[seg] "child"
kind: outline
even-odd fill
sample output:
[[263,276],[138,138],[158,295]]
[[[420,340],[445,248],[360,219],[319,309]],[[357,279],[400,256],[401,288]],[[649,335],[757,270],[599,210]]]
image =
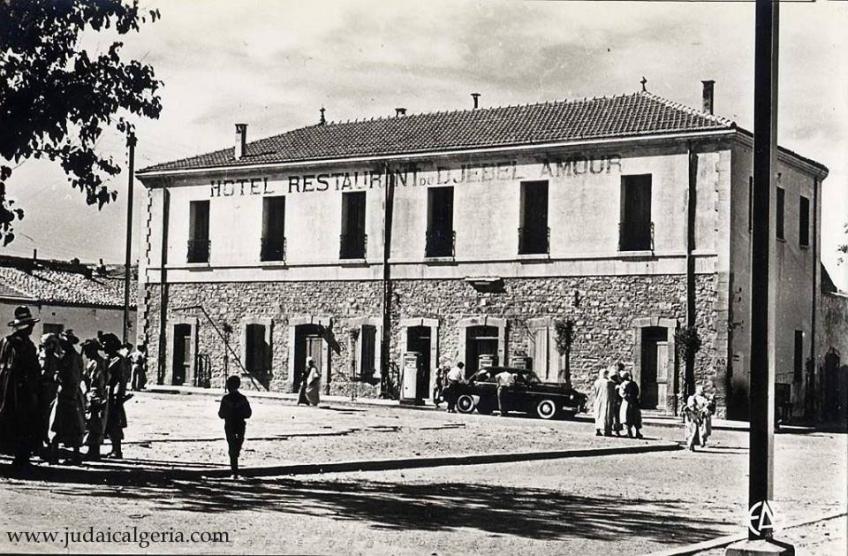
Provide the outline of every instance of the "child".
[[251,417],[252,411],[247,398],[238,391],[240,386],[240,378],[234,375],[229,377],[226,382],[228,393],[222,399],[218,414],[225,422],[225,433],[229,448],[230,463],[233,477],[238,479],[238,459],[244,439],[246,426],[245,420]]

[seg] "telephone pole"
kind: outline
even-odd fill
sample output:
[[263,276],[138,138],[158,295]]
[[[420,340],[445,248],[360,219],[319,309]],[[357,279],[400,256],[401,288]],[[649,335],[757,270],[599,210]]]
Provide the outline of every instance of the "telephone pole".
[[774,371],[770,359],[771,339],[769,334],[770,252],[770,199],[777,169],[778,57],[779,0],[756,0],[755,37],[753,192],[752,250],[751,263],[751,340],[749,404],[750,408],[750,425],[748,493],[748,540],[728,546],[727,555],[780,554],[795,554],[792,546],[773,540],[774,513],[770,505],[773,497],[774,429]]
[[129,153],[128,168],[127,213],[125,257],[124,288],[124,304],[122,341],[127,344],[130,313],[130,293],[131,271],[132,227],[133,204],[134,188],[134,151],[137,140],[133,132],[129,130],[127,138],[127,145]]

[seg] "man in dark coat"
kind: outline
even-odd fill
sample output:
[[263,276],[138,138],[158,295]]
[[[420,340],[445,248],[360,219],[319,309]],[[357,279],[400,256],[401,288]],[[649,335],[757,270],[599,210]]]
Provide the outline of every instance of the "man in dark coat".
[[226,386],[228,393],[222,398],[218,414],[225,424],[225,433],[228,445],[231,469],[234,478],[238,478],[238,460],[245,436],[246,426],[245,420],[251,418],[252,412],[248,399],[239,392],[240,380],[239,376],[233,375],[226,380]]
[[39,320],[32,317],[29,307],[20,306],[15,309],[14,319],[7,324],[15,330],[0,341],[0,444],[5,452],[14,453],[14,466],[19,468],[29,465],[29,458],[39,438],[36,428],[38,421],[38,406],[39,366],[36,348],[30,339],[34,326]]

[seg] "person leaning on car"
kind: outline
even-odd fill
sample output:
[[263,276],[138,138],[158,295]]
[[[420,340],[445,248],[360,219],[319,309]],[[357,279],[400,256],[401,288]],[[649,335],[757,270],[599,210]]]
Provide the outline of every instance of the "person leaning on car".
[[465,382],[465,377],[464,364],[458,361],[457,365],[450,369],[446,378],[447,384],[445,389],[443,395],[447,404],[447,413],[455,413],[455,407],[457,399],[459,395],[459,385]]
[[506,370],[496,374],[495,378],[497,385],[497,396],[499,412],[501,416],[505,416],[507,412],[506,409],[505,397],[508,390],[514,387],[516,380],[516,375]]

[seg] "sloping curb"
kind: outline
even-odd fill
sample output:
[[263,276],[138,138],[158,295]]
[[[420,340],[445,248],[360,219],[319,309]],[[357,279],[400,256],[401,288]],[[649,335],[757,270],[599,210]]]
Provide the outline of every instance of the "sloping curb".
[[[748,538],[747,532],[742,534],[729,535],[697,543],[650,553],[646,556],[686,556],[696,554],[700,552],[726,547],[736,542],[742,541]],[[848,512],[842,511],[831,513],[818,518],[801,520],[788,524],[780,529],[781,531],[813,524],[841,517],[848,516]]]
[[[371,460],[250,467],[240,469],[240,474],[247,477],[305,475],[329,473],[426,468],[445,466],[458,466],[582,457],[591,457],[673,451],[683,449],[678,443],[663,442],[631,446],[517,453],[479,454],[460,456],[415,457],[378,460]],[[133,484],[208,478],[223,478],[231,476],[228,468],[193,468],[177,467],[157,470],[141,469],[101,469],[61,468],[36,466],[24,475],[12,475],[10,465],[4,465],[2,475],[6,477],[48,481],[54,480],[62,482],[85,483]]]

